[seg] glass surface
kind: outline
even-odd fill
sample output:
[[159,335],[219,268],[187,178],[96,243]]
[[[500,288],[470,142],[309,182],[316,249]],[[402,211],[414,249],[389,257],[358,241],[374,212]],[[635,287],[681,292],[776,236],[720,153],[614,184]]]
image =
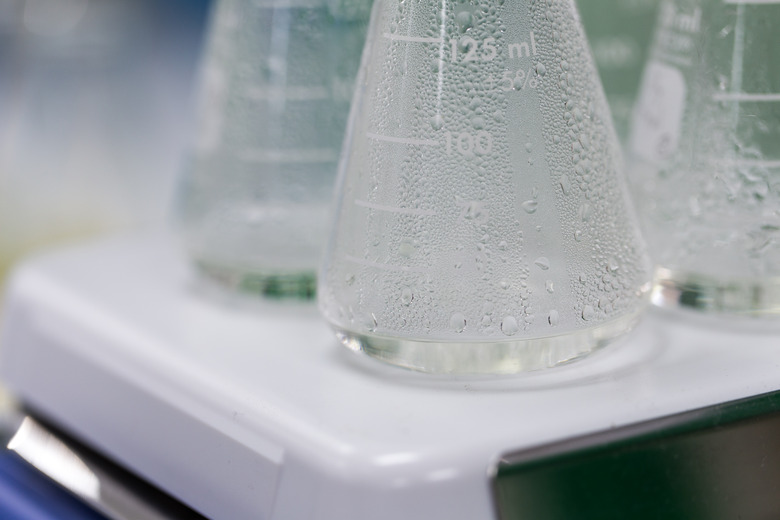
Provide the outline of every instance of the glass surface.
[[652,38],[660,0],[578,0],[577,4],[588,37],[611,110],[616,130],[621,141],[627,141],[632,113]]
[[626,195],[619,149],[604,96],[573,1],[544,2],[380,1],[375,4],[341,165],[336,223],[320,282],[320,307],[346,346],[414,370],[451,373],[512,373],[552,366],[581,357],[629,329],[642,307],[649,277],[646,257]]
[[189,159],[180,197],[180,222],[186,250],[205,277],[242,291],[273,296],[312,297],[315,289],[315,273],[327,232],[334,179],[370,9],[370,0],[341,1],[311,0],[263,0],[259,1],[221,0],[216,4],[203,73],[198,138]]
[[703,310],[736,314],[780,316],[780,128],[780,40],[776,33],[780,18],[780,3],[713,0],[667,0],[662,4],[661,15],[634,120],[631,143],[631,175],[651,247],[658,265],[654,300],[659,306],[685,306]]

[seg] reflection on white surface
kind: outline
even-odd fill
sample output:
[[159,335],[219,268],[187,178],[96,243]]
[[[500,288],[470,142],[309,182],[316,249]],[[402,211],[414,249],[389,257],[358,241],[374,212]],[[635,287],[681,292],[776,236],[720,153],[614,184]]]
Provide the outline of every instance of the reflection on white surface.
[[74,493],[86,499],[95,500],[100,499],[100,485],[98,477],[93,473],[81,459],[63,443],[54,437],[29,417],[25,417],[17,431],[7,445],[8,449],[15,452],[40,471]]
[[413,452],[400,452],[398,453],[392,453],[376,457],[374,462],[379,466],[390,466],[401,465],[415,462],[421,456],[417,453]]

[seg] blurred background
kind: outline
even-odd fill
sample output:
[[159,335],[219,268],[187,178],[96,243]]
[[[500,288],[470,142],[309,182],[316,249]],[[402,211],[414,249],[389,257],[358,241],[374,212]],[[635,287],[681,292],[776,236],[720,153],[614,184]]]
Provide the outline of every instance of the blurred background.
[[[164,225],[179,165],[181,151],[187,140],[204,29],[210,2],[206,0],[0,0],[0,314],[3,306],[3,287],[12,266],[30,253],[107,233]],[[6,393],[0,389],[0,411],[11,405]]]
[[198,63],[209,2],[205,0],[0,0],[0,286],[11,266],[32,251],[104,233],[158,225],[164,222],[191,116]]

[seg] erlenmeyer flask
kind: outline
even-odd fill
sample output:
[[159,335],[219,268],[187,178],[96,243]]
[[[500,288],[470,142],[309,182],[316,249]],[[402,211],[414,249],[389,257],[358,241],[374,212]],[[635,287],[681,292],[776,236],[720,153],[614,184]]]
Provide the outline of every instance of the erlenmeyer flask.
[[616,130],[621,141],[625,142],[628,138],[631,116],[653,35],[660,0],[577,0],[582,19],[611,110]]
[[378,0],[375,6],[340,167],[337,218],[320,281],[320,307],[345,345],[395,364],[422,371],[456,373],[512,373],[551,366],[580,357],[630,328],[642,307],[650,273],[622,177],[619,149],[603,94],[573,1]]
[[721,0],[677,0],[664,2],[633,125],[631,174],[650,244],[658,265],[653,300],[660,306],[683,306],[703,310],[749,315],[780,315],[780,96],[780,39],[776,33],[780,22],[780,3],[775,1]]
[[180,225],[186,249],[202,275],[241,291],[280,297],[312,297],[315,287],[315,275],[325,241],[337,165],[370,12],[371,0],[219,0],[216,5],[204,64],[198,138],[189,159],[179,198]]

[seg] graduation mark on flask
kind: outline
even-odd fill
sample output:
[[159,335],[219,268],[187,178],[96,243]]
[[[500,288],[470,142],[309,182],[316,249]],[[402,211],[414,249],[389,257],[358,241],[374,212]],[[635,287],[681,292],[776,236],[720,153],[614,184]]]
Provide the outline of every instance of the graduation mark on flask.
[[431,270],[427,268],[421,268],[402,266],[367,260],[349,255],[345,255],[344,260],[351,263],[374,268],[385,271],[407,272],[420,273],[425,273]]
[[780,94],[772,93],[764,93],[760,94],[756,93],[730,92],[720,92],[713,95],[713,100],[718,101],[754,102],[780,102]]
[[426,216],[431,216],[436,215],[436,211],[422,209],[410,208],[404,208],[373,203],[357,199],[353,203],[357,206],[378,211],[407,215]]
[[776,5],[780,4],[780,0],[724,0],[724,4],[737,5]]

